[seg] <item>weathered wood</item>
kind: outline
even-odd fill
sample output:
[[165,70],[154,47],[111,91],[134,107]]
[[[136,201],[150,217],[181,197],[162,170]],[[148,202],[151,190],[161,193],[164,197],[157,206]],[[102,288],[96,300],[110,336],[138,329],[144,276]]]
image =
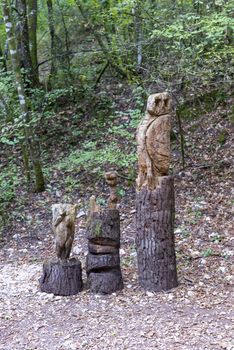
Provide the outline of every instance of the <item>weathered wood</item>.
[[147,106],[145,114],[145,117],[138,127],[137,134],[138,171],[137,184],[137,189],[138,191],[145,187],[152,191],[158,186],[158,176],[168,175],[170,156],[170,138],[171,122],[170,124],[171,99],[168,93],[165,92],[156,94],[150,95],[147,102]]
[[97,272],[99,273],[92,272],[89,274],[88,281],[88,285],[90,289],[91,292],[96,293],[106,294],[110,294],[119,290],[122,290],[124,286],[121,271],[120,269],[114,269],[114,270],[103,272]]
[[110,245],[119,246],[120,238],[120,224],[119,211],[115,209],[111,210],[104,210],[100,212],[95,212],[90,215],[87,224],[87,239],[94,243],[99,243],[103,245],[105,241]]
[[58,258],[63,260],[69,258],[74,238],[75,230],[75,223],[76,217],[77,205],[59,203],[52,205],[52,215],[53,213],[52,225],[55,236],[55,245],[56,253]]
[[81,262],[73,257],[72,259],[68,260],[60,261],[62,260],[56,261],[48,261],[43,264],[43,274],[39,281],[40,283],[40,288],[42,292],[51,293],[55,295],[65,296],[74,295],[78,293],[82,290],[83,285],[82,278],[82,273]]
[[172,176],[159,177],[159,186],[153,191],[144,188],[136,194],[136,241],[139,281],[140,285],[145,289],[151,291],[157,291],[168,290],[177,286],[178,284],[177,280],[176,261],[174,245],[174,217],[175,213],[174,194],[174,180]]
[[[123,282],[120,267],[119,246],[120,248],[120,224],[119,211],[116,209],[111,209],[101,210],[96,206],[94,199],[91,202],[91,208],[88,219],[87,228],[88,248],[89,250],[86,261],[86,270],[88,278],[88,284],[91,292],[108,294],[114,292],[123,288]],[[113,208],[116,204],[116,199],[113,191],[113,202],[110,198],[109,207]],[[113,181],[113,187],[114,189],[115,175],[113,180],[112,175],[110,181]]]
[[91,242],[88,243],[88,251],[93,254],[116,254],[119,252],[119,248],[110,244],[112,243],[111,241],[109,246],[108,244],[108,240],[104,240],[101,242],[99,240],[99,244],[95,244]]
[[118,198],[117,193],[117,187],[116,187],[118,182],[117,173],[114,171],[110,171],[105,173],[105,178],[110,190],[110,195],[108,199],[108,208],[111,209],[117,209]]
[[116,254],[98,254],[100,255],[89,254],[87,255],[86,264],[86,271],[88,275],[91,272],[97,272],[110,270],[116,268],[120,267],[120,258],[118,253]]

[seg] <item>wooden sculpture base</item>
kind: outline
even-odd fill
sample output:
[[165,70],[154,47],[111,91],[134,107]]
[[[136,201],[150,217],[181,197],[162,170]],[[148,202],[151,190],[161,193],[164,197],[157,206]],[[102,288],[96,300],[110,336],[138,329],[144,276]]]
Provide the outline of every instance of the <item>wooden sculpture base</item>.
[[53,293],[54,295],[67,296],[78,294],[82,289],[83,285],[82,278],[82,273],[81,262],[74,258],[68,260],[62,261],[48,261],[43,264],[43,274],[39,281],[40,283],[40,288],[42,292]]
[[136,194],[136,242],[138,266],[139,283],[145,290],[152,291],[159,291],[168,290],[178,285],[177,278],[175,250],[174,245],[174,217],[175,213],[174,196],[174,180],[172,176],[165,176],[160,178],[159,186],[153,191],[143,188]]
[[86,268],[89,290],[94,293],[110,294],[118,290],[123,289],[123,283],[120,265],[119,249],[120,245],[120,224],[119,211],[115,209],[108,209],[100,212],[95,212],[90,215],[87,227],[88,248],[89,250],[86,260]]

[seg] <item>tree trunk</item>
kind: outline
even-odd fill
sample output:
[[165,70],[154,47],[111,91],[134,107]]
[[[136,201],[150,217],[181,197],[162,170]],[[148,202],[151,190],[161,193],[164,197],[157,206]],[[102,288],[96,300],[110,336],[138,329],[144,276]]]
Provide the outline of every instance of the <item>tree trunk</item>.
[[69,34],[65,19],[65,18],[62,7],[59,0],[57,0],[57,3],[58,7],[61,17],[63,25],[64,31],[65,44],[66,50],[65,60],[66,62],[66,68],[68,72],[69,77],[72,78],[71,71],[71,67],[70,54],[69,56],[70,50],[70,45]]
[[18,93],[19,102],[21,109],[22,115],[24,122],[24,129],[25,141],[32,165],[35,177],[35,186],[34,190],[37,192],[40,192],[44,190],[45,186],[44,178],[42,170],[39,152],[38,145],[34,139],[33,131],[29,125],[30,123],[30,115],[27,103],[27,97],[25,92],[24,85],[21,73],[21,68],[19,58],[17,54],[15,39],[14,33],[13,22],[11,21],[10,10],[7,0],[3,0],[3,8],[4,20],[6,28],[6,32],[9,45],[11,59],[17,87]]
[[88,246],[89,250],[86,262],[86,270],[88,277],[88,284],[91,292],[98,293],[109,294],[121,289],[123,289],[123,283],[120,265],[119,249],[120,245],[120,226],[119,211],[115,209],[110,209],[99,212],[94,212],[90,214],[87,225],[87,237],[89,241]]
[[51,293],[55,295],[59,295],[64,296],[74,295],[78,293],[82,290],[83,284],[82,279],[82,275],[81,262],[75,258],[65,261],[52,261],[44,263],[43,268],[43,274],[39,281],[40,283],[40,288],[42,292]]
[[159,177],[159,184],[153,192],[144,187],[136,194],[136,243],[138,264],[139,284],[145,289],[151,291],[159,291],[168,290],[177,286],[178,284],[177,280],[176,261],[174,245],[174,217],[175,213],[174,192],[174,180],[172,176]]
[[17,34],[16,38],[18,43],[18,53],[19,53],[22,65],[25,71],[24,73],[25,77],[24,79],[26,84],[27,85],[31,88],[34,87],[35,83],[34,79],[33,68],[30,52],[29,43],[29,30],[28,25],[27,12],[26,1],[24,0],[16,0],[16,5],[18,16],[18,20],[16,26],[17,31],[16,29]]
[[136,2],[135,6],[132,11],[132,12],[134,16],[135,32],[135,37],[137,52],[137,68],[140,69],[142,64],[142,28],[141,9],[141,2],[137,1]]
[[34,84],[37,85],[39,84],[39,73],[38,68],[37,47],[37,15],[38,11],[37,4],[37,0],[29,0],[27,1],[28,15],[28,21],[29,39],[29,43],[30,53],[32,64],[33,74]]
[[55,35],[55,30],[53,12],[53,7],[52,0],[47,0],[48,18],[48,23],[50,35],[50,39],[51,43],[50,45],[51,55],[51,65],[49,77],[49,83],[47,84],[51,85],[51,79],[55,76],[57,69],[55,61],[56,54]]

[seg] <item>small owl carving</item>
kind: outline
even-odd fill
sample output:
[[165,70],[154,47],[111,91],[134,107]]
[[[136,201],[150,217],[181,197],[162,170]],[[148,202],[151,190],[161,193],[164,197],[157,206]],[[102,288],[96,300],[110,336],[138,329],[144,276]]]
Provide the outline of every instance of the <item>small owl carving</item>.
[[52,207],[52,212],[53,216],[52,223],[53,231],[55,235],[55,246],[57,257],[62,260],[68,259],[70,255],[71,250],[74,238],[75,230],[75,223],[76,217],[77,205],[65,204],[54,204]]

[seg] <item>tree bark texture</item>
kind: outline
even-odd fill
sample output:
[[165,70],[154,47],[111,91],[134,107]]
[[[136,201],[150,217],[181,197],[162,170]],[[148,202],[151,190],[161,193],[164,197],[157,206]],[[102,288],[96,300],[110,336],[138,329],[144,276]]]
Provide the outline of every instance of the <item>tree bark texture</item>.
[[174,180],[172,176],[159,177],[159,185],[155,190],[151,191],[144,187],[136,194],[136,242],[138,265],[139,284],[146,290],[151,291],[159,291],[168,290],[178,285],[177,279],[176,262],[174,243],[174,217],[175,213],[174,192]]
[[42,292],[51,293],[55,295],[65,296],[74,295],[80,292],[83,286],[81,262],[74,258],[69,260],[63,261],[53,261],[45,262],[43,266],[43,274],[39,281],[40,283],[40,288]]
[[24,0],[16,0],[16,9],[17,7],[18,20],[16,26],[17,31],[16,29],[17,34],[16,37],[18,49],[18,52],[21,60],[21,64],[25,71],[24,73],[25,75],[25,85],[29,87],[34,87],[35,83],[33,68],[32,61],[30,53],[29,34],[27,11],[26,1]]
[[56,51],[55,32],[54,18],[53,11],[53,4],[52,0],[47,0],[48,18],[48,23],[50,35],[50,39],[51,43],[50,45],[51,57],[51,65],[49,79],[49,86],[50,84],[50,80],[56,75],[57,69],[55,60],[56,56]]
[[32,64],[33,72],[34,84],[37,85],[39,84],[39,73],[38,68],[37,47],[37,17],[38,11],[37,0],[29,0],[27,1],[28,19],[28,24],[29,42],[29,46]]
[[87,227],[88,248],[89,250],[86,262],[86,270],[88,278],[88,284],[91,292],[97,293],[108,294],[115,292],[115,291],[123,289],[123,283],[120,265],[119,249],[120,245],[120,226],[119,211],[115,209],[110,210],[106,210],[99,212],[93,212],[89,217]]

